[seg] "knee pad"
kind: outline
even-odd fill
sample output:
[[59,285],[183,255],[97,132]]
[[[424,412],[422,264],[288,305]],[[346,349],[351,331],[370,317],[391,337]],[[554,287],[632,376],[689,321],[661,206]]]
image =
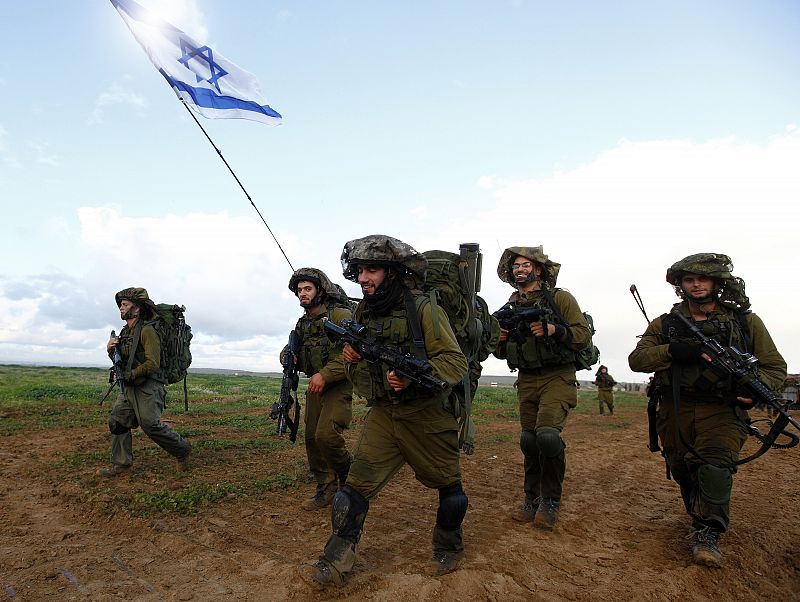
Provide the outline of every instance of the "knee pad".
[[520,448],[524,456],[538,457],[539,451],[537,444],[536,434],[532,431],[522,430],[520,437]]
[[332,522],[333,534],[353,543],[357,543],[360,537],[364,521],[369,508],[369,501],[358,492],[346,484],[335,494],[332,504]]
[[131,429],[121,424],[112,418],[108,418],[108,425],[110,432],[114,435],[122,435],[130,431]]
[[719,468],[715,466],[704,464],[697,468],[697,478],[699,491],[702,498],[708,502],[715,505],[721,505],[726,504],[730,501],[733,482],[732,472],[726,468]]
[[446,531],[454,531],[460,528],[468,507],[468,499],[462,487],[461,482],[457,482],[456,484],[445,487],[439,489],[439,506],[437,512],[436,524],[442,529]]
[[560,436],[560,432],[556,429],[552,427],[543,427],[536,430],[536,442],[541,454],[548,458],[554,458],[560,455],[566,446]]

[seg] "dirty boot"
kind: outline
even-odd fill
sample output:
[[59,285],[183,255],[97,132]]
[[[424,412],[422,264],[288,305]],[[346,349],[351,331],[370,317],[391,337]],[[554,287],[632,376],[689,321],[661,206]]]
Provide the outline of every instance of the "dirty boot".
[[336,535],[332,535],[325,546],[324,553],[316,563],[301,568],[301,576],[314,587],[321,590],[329,585],[340,586],[344,584],[346,574],[351,571],[356,559],[356,544]]
[[542,498],[534,517],[534,526],[545,529],[552,530],[556,524],[557,516],[560,506],[560,501],[552,498]]
[[693,528],[689,535],[691,542],[691,550],[694,563],[714,568],[720,568],[722,565],[721,553],[718,546],[719,532],[710,527],[706,526],[701,528]]
[[441,576],[447,574],[456,570],[464,556],[463,536],[463,532],[461,528],[452,531],[448,531],[437,525],[434,528],[432,536],[432,543],[433,551],[431,563],[432,571],[435,576]]
[[311,499],[307,500],[300,505],[303,510],[310,511],[318,510],[331,505],[337,489],[325,488],[326,489],[318,488],[315,494]]
[[326,559],[322,556],[318,561],[313,564],[301,567],[300,571],[302,578],[311,585],[319,590],[323,590],[328,585],[340,586],[344,584],[344,576]]
[[180,457],[176,457],[176,470],[179,472],[185,472],[189,470],[189,457],[192,453],[191,449],[185,455]]
[[109,467],[102,468],[98,471],[98,475],[104,477],[112,477],[127,473],[131,469],[130,465],[126,466],[113,464]]
[[541,501],[541,498],[530,499],[526,497],[524,501],[516,508],[511,512],[511,518],[519,522],[533,522],[539,505]]

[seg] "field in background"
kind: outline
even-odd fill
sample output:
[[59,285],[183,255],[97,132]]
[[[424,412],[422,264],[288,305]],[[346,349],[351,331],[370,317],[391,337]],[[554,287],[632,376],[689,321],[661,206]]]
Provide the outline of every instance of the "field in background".
[[[108,481],[95,473],[108,462],[110,440],[106,423],[111,397],[102,408],[97,404],[107,389],[107,370],[0,366],[0,533],[0,585],[11,599],[210,600],[222,596],[239,600],[327,599],[422,600],[717,600],[800,599],[800,528],[796,519],[800,490],[794,477],[800,467],[798,450],[774,451],[740,471],[735,484],[732,531],[723,539],[726,567],[716,572],[688,563],[685,535],[688,524],[674,483],[665,480],[661,458],[646,451],[645,396],[617,392],[615,416],[599,417],[595,391],[579,391],[579,403],[566,428],[568,467],[560,524],[554,533],[543,533],[507,518],[521,496],[522,473],[516,392],[512,387],[480,387],[473,409],[478,429],[476,454],[462,457],[463,482],[471,502],[464,529],[468,555],[461,571],[438,579],[426,571],[437,493],[423,488],[406,467],[372,503],[355,572],[344,589],[319,595],[300,579],[297,568],[316,559],[330,531],[330,512],[303,513],[298,504],[313,494],[314,485],[307,471],[302,429],[297,444],[275,436],[275,424],[267,415],[279,392],[279,379],[251,375],[189,374],[190,406],[184,412],[182,384],[170,386],[164,420],[190,439],[194,447],[189,473],[178,473],[172,460],[137,429],[134,436],[134,469],[128,474]],[[356,401],[348,442],[353,448],[366,412],[363,401]]]

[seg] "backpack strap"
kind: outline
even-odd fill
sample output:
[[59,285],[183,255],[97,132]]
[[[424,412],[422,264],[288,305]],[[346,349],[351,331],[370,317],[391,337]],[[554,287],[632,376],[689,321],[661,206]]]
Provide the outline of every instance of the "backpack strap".
[[126,368],[126,372],[131,372],[134,359],[140,341],[141,331],[144,323],[140,320],[138,320],[134,328],[132,344],[131,346],[127,364]]
[[410,290],[406,288],[403,293],[404,297],[404,302],[407,315],[407,320],[412,337],[412,341],[414,348],[414,355],[420,359],[427,360],[427,355],[425,349],[424,340],[419,313],[417,306],[417,302]]
[[[554,295],[546,287],[541,289],[548,304],[553,311],[563,327],[565,328],[566,334],[566,341],[557,341],[560,345],[567,346],[573,341],[573,334],[571,329],[563,314],[554,299]],[[556,292],[561,289],[554,289]]]

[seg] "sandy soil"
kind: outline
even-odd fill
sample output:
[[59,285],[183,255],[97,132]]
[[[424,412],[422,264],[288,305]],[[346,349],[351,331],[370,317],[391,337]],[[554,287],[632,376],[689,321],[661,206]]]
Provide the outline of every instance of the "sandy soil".
[[[522,471],[516,423],[500,420],[480,428],[476,454],[463,459],[464,484],[471,502],[464,525],[467,556],[460,571],[438,578],[429,574],[430,532],[435,516],[437,493],[423,488],[406,469],[374,500],[367,521],[356,570],[344,588],[319,593],[299,578],[298,566],[315,561],[329,535],[329,512],[303,512],[297,505],[314,492],[311,483],[250,497],[239,496],[202,507],[196,515],[166,514],[148,518],[121,509],[108,513],[118,495],[138,490],[176,489],[196,483],[223,480],[235,470],[256,476],[302,462],[305,452],[300,445],[271,454],[245,454],[229,463],[206,462],[198,452],[189,474],[179,475],[163,452],[152,450],[151,461],[138,462],[133,472],[109,481],[95,476],[110,444],[104,425],[3,438],[0,449],[0,599],[37,600],[328,600],[532,600],[536,601],[701,600],[800,600],[799,450],[775,450],[739,471],[735,481],[732,528],[722,541],[725,566],[717,571],[693,565],[689,560],[686,536],[688,526],[675,483],[665,480],[662,460],[645,449],[646,420],[642,408],[622,407],[613,418],[573,414],[564,436],[568,444],[568,470],[558,528],[550,534],[510,520],[509,513],[521,498]],[[59,459],[78,450],[98,452],[95,465],[65,466]],[[192,426],[192,414],[175,418],[174,427]],[[135,437],[135,453],[151,445],[145,437]]]

